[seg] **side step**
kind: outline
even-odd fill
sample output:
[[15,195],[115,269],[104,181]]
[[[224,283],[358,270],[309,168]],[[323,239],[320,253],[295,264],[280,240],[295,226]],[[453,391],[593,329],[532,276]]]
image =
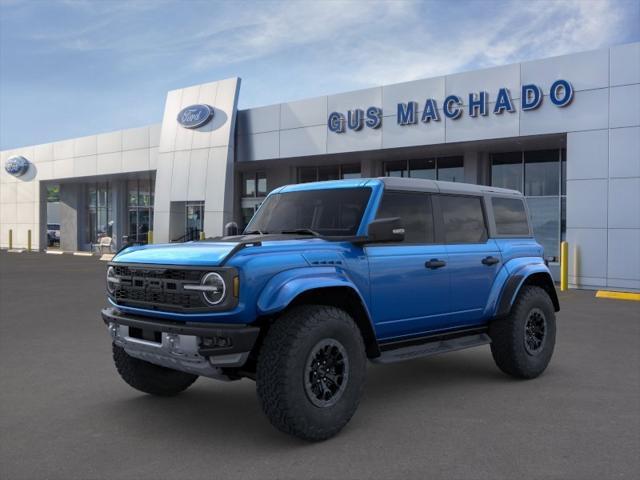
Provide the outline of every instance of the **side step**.
[[423,343],[391,349],[383,349],[381,356],[371,360],[376,363],[392,363],[411,359],[421,357],[429,356],[488,344],[492,341],[486,333],[477,333],[446,339],[439,338],[431,339],[426,339]]

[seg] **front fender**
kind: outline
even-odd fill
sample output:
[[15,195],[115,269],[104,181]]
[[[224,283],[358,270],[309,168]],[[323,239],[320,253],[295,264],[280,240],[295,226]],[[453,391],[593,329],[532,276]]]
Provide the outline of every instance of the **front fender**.
[[333,267],[305,267],[282,271],[269,280],[260,294],[257,303],[258,314],[263,315],[274,313],[282,310],[288,306],[290,302],[303,292],[313,289],[332,287],[348,287],[354,290],[360,297],[362,304],[366,305],[360,293],[351,280],[347,277],[343,271]]
[[[496,277],[485,309],[485,317],[488,318],[502,316],[508,314],[522,286],[530,276],[537,274],[543,274],[548,275],[550,283],[552,283],[551,273],[541,257],[521,257],[510,260],[505,264]],[[557,308],[557,297],[552,299]]]

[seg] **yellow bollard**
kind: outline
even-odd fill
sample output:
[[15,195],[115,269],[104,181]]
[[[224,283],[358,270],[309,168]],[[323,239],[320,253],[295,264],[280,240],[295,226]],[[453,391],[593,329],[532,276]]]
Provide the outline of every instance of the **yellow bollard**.
[[153,232],[154,231],[150,230],[148,232],[148,244],[152,244],[153,242]]
[[560,290],[565,292],[568,288],[568,244],[566,241],[562,241],[560,247],[561,251],[560,258]]
[[32,248],[32,232],[30,228],[28,231],[28,240],[27,244],[28,248],[28,252],[31,252]]
[[9,250],[13,249],[13,233],[12,229],[9,229]]
[[204,231],[200,231],[199,238],[200,241],[205,240],[205,235]]

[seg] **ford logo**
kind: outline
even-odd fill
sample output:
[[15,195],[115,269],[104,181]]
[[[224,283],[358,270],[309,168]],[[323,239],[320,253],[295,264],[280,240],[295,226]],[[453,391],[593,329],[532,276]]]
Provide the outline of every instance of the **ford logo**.
[[27,171],[29,167],[29,161],[25,158],[21,156],[14,156],[9,158],[8,158],[5,164],[5,170],[10,174],[16,176],[20,176],[24,175]]
[[186,107],[179,112],[177,118],[178,123],[185,128],[194,129],[202,126],[209,122],[213,117],[214,111],[213,107],[205,104],[199,104]]

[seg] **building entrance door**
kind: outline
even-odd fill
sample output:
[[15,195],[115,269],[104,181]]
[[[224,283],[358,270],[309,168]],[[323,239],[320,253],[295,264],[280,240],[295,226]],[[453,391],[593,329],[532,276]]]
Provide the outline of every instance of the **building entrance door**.
[[202,232],[203,232],[204,214],[204,202],[191,202],[186,204],[186,214],[185,237],[185,241],[199,240]]

